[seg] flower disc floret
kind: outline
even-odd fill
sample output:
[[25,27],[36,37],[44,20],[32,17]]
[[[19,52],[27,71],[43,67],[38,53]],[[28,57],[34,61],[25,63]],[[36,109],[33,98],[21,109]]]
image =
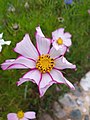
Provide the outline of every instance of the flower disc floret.
[[63,44],[63,40],[60,38],[58,38],[57,43],[58,45],[62,45]]
[[54,66],[55,64],[54,63],[54,59],[49,57],[51,56],[47,55],[49,54],[44,55],[44,54],[40,56],[39,57],[36,63],[36,68],[42,73],[50,72]]
[[24,117],[24,113],[21,109],[21,111],[18,111],[17,116],[19,119],[23,118]]

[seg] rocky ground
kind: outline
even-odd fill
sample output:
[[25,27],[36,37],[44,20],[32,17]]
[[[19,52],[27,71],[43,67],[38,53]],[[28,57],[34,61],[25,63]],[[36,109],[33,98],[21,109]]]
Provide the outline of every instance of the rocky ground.
[[62,97],[60,96],[57,101],[54,102],[53,107],[53,114],[51,115],[47,113],[43,113],[43,114],[40,118],[40,120],[90,120],[90,72],[88,72],[81,80],[79,85],[75,84],[75,86],[76,90],[74,91],[69,92],[71,93],[67,93]]

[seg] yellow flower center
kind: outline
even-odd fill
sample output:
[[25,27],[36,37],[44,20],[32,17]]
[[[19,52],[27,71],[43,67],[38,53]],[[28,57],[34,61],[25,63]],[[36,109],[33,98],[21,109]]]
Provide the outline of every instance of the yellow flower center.
[[47,54],[45,55],[43,55],[39,56],[39,57],[36,63],[36,68],[42,73],[50,72],[54,66],[55,64],[54,63],[54,59],[53,58],[49,58],[51,57]]
[[21,109],[21,111],[18,111],[17,116],[20,120],[21,119],[24,117],[24,113]]
[[63,44],[63,40],[60,38],[58,38],[57,43],[58,45],[62,45]]

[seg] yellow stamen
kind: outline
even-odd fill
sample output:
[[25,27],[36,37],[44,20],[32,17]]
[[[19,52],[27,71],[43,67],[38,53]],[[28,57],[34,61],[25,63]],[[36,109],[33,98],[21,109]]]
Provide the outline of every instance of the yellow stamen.
[[62,45],[63,44],[63,40],[60,38],[59,37],[57,41],[58,45]]
[[49,58],[51,57],[47,54],[45,55],[43,55],[39,56],[39,57],[36,63],[36,68],[42,73],[50,72],[54,66],[55,64],[54,63],[54,59],[53,58]]
[[21,119],[24,117],[24,113],[21,109],[21,111],[18,111],[17,116],[20,120]]

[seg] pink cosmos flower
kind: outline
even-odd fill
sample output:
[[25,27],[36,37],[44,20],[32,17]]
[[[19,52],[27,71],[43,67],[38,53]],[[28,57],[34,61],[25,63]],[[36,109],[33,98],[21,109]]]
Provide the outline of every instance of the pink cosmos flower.
[[7,119],[10,120],[24,120],[35,119],[36,118],[35,113],[36,112],[29,111],[24,113],[23,111],[18,111],[17,115],[16,113],[10,113],[7,115]]
[[[16,52],[20,54],[20,56],[16,59],[14,59],[6,60],[1,66],[3,70],[12,69],[29,69],[29,70],[22,78],[21,77],[17,83],[18,86],[27,81],[32,81],[32,82],[37,84],[39,90],[40,96],[41,97],[42,97],[48,88],[53,84],[64,84],[68,85],[71,89],[74,89],[74,87],[63,75],[60,70],[67,69],[65,68],[75,69],[76,67],[76,66],[67,61],[65,57],[62,55],[64,55],[66,51],[66,47],[63,47],[63,49],[58,51],[53,47],[51,47],[51,40],[47,38],[45,38],[39,28],[37,28],[36,28],[37,31],[35,37],[36,35],[36,49],[32,43],[28,34],[26,34],[22,41],[18,43],[17,44],[14,50]],[[38,29],[40,30],[38,31],[37,29]]]
[[53,32],[52,33],[52,39],[53,43],[52,43],[54,48],[57,50],[62,49],[63,49],[63,48],[65,45],[68,49],[69,45],[70,47],[72,43],[71,42],[71,34],[67,32],[65,34],[64,32],[64,28],[59,28],[61,29],[58,29]]

